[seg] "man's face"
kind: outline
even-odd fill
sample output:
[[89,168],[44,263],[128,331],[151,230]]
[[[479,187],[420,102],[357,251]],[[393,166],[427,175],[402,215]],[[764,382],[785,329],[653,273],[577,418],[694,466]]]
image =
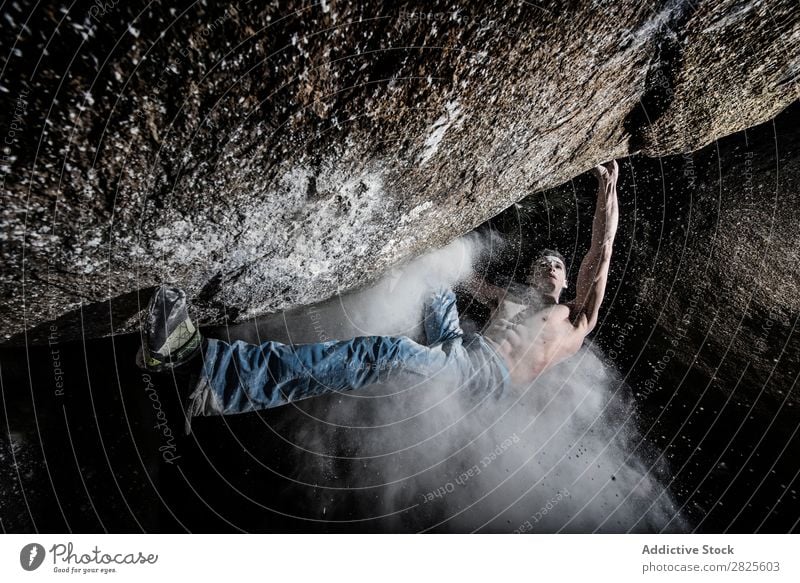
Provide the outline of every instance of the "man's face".
[[567,287],[565,266],[562,260],[556,256],[550,255],[540,257],[532,263],[532,268],[530,280],[532,285],[537,289],[545,293],[550,294],[555,292],[560,294],[563,289]]

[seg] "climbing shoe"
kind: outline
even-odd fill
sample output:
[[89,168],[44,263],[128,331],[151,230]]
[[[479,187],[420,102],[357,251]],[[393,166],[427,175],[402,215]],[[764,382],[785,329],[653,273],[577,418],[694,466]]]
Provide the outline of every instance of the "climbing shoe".
[[202,345],[202,336],[193,324],[188,314],[185,293],[182,289],[162,285],[154,293],[148,305],[144,328],[145,335],[142,346],[137,355],[137,365],[141,368],[154,372],[165,371],[179,366],[194,358],[200,352]]

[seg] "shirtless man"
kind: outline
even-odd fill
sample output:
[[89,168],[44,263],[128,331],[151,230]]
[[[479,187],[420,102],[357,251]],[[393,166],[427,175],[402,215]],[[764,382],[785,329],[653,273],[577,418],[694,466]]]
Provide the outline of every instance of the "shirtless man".
[[599,184],[596,207],[593,224],[591,245],[581,264],[577,279],[576,299],[563,305],[559,301],[562,291],[567,288],[566,267],[563,256],[555,251],[544,249],[533,262],[529,279],[533,293],[526,294],[527,298],[515,297],[512,291],[472,280],[468,287],[476,299],[495,308],[484,336],[505,360],[515,384],[527,384],[549,367],[575,354],[581,346],[584,338],[594,329],[605,290],[618,218],[617,192],[618,164],[614,161],[593,169]]
[[461,329],[453,290],[442,288],[433,293],[425,308],[424,324],[428,345],[422,345],[405,336],[370,336],[311,344],[284,344],[270,340],[259,345],[202,338],[188,316],[185,293],[176,287],[160,286],[150,301],[142,346],[137,357],[138,364],[147,371],[177,373],[185,379],[186,391],[181,398],[188,422],[194,415],[225,415],[276,407],[313,396],[358,389],[374,383],[398,380],[400,374],[418,381],[441,375],[481,395],[497,391],[499,395],[507,385],[526,385],[547,369],[577,352],[585,336],[595,327],[605,288],[618,218],[616,186],[619,166],[613,161],[594,168],[599,185],[590,250],[584,258],[578,274],[575,301],[559,304],[560,293],[567,286],[565,261],[559,253],[547,250],[533,262],[529,278],[530,288],[521,294],[474,281],[469,287],[476,299],[496,306],[486,334],[465,335]]

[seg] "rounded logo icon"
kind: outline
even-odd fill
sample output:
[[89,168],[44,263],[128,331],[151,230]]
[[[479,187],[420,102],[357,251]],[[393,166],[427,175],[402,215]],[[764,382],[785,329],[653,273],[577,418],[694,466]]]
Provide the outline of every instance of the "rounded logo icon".
[[42,545],[35,543],[30,543],[23,547],[20,553],[20,563],[23,569],[27,571],[32,571],[41,566],[45,558],[45,550]]

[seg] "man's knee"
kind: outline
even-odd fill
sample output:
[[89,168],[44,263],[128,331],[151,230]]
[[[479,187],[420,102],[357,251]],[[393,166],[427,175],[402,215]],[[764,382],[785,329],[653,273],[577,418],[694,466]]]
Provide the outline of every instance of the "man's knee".
[[430,295],[430,302],[434,302],[438,301],[445,302],[455,301],[455,294],[450,286],[439,286],[432,291]]

